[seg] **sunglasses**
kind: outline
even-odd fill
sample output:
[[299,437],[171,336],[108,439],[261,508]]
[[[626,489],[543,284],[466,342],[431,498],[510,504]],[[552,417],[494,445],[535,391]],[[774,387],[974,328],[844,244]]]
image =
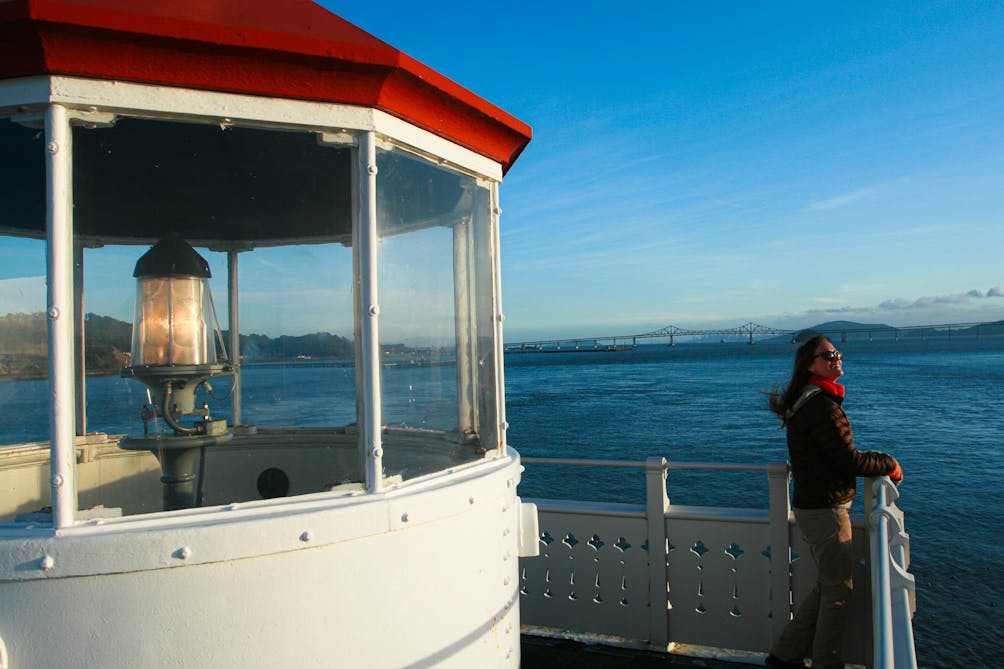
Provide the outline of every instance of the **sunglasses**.
[[826,361],[841,360],[843,355],[838,351],[834,350],[828,350],[816,354],[812,357],[819,357]]

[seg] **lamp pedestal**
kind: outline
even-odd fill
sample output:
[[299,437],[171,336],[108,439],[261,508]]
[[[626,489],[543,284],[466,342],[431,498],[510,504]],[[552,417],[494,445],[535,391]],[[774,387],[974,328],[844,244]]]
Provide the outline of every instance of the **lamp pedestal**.
[[149,450],[161,464],[163,489],[163,505],[165,511],[197,507],[200,501],[197,484],[202,468],[200,462],[206,447],[228,441],[233,437],[231,432],[225,431],[220,434],[214,435],[185,436],[153,438],[139,437],[124,437],[119,443],[120,447],[126,450]]
[[190,426],[182,426],[179,421],[182,415],[200,413],[194,408],[195,389],[210,378],[234,373],[231,365],[208,364],[200,365],[135,366],[122,369],[122,376],[137,378],[153,390],[155,411],[152,415],[160,416],[174,432],[173,436],[136,437],[128,436],[119,441],[119,447],[128,450],[149,450],[161,463],[163,488],[164,510],[172,510],[197,507],[201,501],[197,485],[204,466],[205,447],[231,440],[234,435],[228,429],[225,420],[211,420],[205,415]]

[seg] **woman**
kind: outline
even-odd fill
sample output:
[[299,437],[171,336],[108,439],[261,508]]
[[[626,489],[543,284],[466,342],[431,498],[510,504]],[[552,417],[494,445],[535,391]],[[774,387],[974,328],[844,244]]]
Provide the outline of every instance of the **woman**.
[[856,451],[849,422],[841,407],[845,388],[835,381],[843,374],[841,354],[825,336],[816,336],[805,342],[796,352],[791,379],[783,391],[776,388],[770,395],[769,406],[780,418],[787,431],[787,441],[794,482],[792,503],[797,524],[810,548],[818,573],[814,589],[803,601],[766,658],[766,666],[782,669],[804,668],[803,658],[812,655],[812,669],[843,668],[842,654],[843,630],[852,589],[853,550],[849,508],[856,493],[856,477],[889,475],[895,483],[903,480],[899,463],[887,453]]

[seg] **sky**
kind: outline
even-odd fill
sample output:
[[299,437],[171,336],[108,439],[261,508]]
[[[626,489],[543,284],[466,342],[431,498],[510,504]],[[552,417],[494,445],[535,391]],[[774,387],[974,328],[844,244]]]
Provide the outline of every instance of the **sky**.
[[[1004,320],[1004,3],[995,2],[627,2],[421,3],[324,0],[321,4],[531,125],[535,137],[501,184],[501,243],[506,341],[636,334],[670,326],[707,329],[753,323],[793,329],[833,320],[909,325]],[[38,290],[38,276],[4,267],[21,248],[0,248],[0,314]],[[258,293],[242,291],[242,330],[276,335],[274,317],[250,303]],[[94,311],[131,319],[132,288],[108,298],[93,290]],[[317,306],[282,324],[289,335],[332,328],[316,320]]]
[[501,239],[506,339],[647,332],[668,325],[708,328],[754,322],[777,327],[799,327],[836,319],[902,325],[1004,320],[1004,2],[637,2],[588,2],[487,3],[431,2],[414,12],[408,2],[324,2],[325,6],[516,116],[533,127],[534,139],[503,180]]

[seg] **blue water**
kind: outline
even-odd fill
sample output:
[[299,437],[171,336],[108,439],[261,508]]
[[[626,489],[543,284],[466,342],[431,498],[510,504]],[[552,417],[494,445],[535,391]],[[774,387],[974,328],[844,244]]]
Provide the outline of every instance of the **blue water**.
[[[980,342],[850,342],[837,345],[845,354],[845,404],[859,448],[889,451],[901,461],[905,474],[899,505],[904,511],[911,540],[911,570],[917,581],[916,641],[921,667],[936,669],[996,666],[1004,645],[1004,582],[1000,577],[1004,518],[1004,340],[986,337]],[[682,344],[676,347],[645,346],[627,352],[514,354],[506,357],[508,441],[525,456],[633,460],[659,455],[669,460],[759,463],[787,458],[784,435],[775,417],[765,409],[765,391],[787,379],[793,349],[790,345]],[[270,365],[244,368],[244,419],[262,425],[338,425],[355,421],[354,376],[351,366],[311,367]],[[385,368],[385,423],[418,427],[446,427],[456,413],[441,397],[450,393],[452,367]],[[643,474],[635,470],[562,468],[529,465],[519,492],[525,497],[563,497],[640,502],[644,494]],[[766,475],[757,473],[671,472],[668,487],[673,503],[766,507]],[[88,379],[88,429],[114,433],[138,431],[137,411],[146,394],[139,383],[110,376]],[[0,383],[0,444],[46,439],[46,381]],[[211,405],[225,417],[227,381],[215,381]]]
[[[899,490],[911,543],[911,570],[917,581],[916,643],[921,668],[996,667],[1004,647],[1004,583],[1000,577],[1004,523],[1004,341],[985,341],[968,345],[941,343],[837,343],[845,355],[845,409],[851,420],[857,448],[890,452],[901,462],[906,477]],[[793,346],[679,346],[675,349],[642,348],[626,353],[511,354],[506,367],[508,440],[525,456],[630,459],[659,456],[678,461],[761,462],[787,458],[784,433],[766,407],[765,390],[788,379]],[[570,497],[639,502],[645,488],[641,473],[617,469],[598,480],[592,469],[528,467],[520,493],[525,496],[554,496],[554,487]],[[767,506],[765,475],[671,472],[667,488],[672,502],[734,506]],[[537,470],[547,471],[547,478],[534,478]]]

